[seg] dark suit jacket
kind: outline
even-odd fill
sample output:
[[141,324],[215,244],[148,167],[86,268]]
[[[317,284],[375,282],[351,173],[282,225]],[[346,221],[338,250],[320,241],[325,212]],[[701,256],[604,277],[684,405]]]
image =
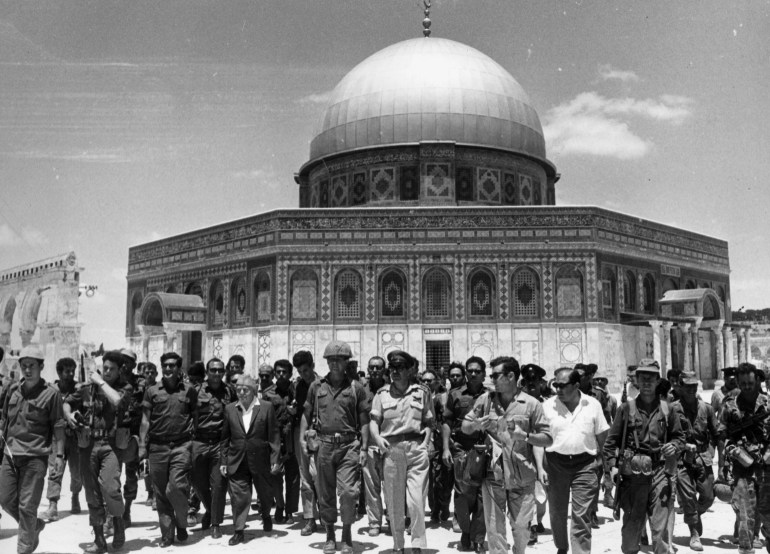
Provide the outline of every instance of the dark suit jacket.
[[220,445],[220,465],[226,465],[229,476],[234,474],[246,455],[250,462],[249,466],[267,464],[268,472],[271,465],[280,464],[280,449],[281,445],[280,432],[274,409],[270,401],[260,399],[260,404],[254,409],[249,430],[244,429],[242,414],[237,401],[226,405],[224,423]]

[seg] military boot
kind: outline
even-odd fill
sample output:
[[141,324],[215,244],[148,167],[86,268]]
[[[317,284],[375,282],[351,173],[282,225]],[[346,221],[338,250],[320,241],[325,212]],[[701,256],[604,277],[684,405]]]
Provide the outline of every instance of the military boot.
[[94,542],[85,547],[84,552],[88,554],[105,554],[108,550],[108,546],[103,532],[103,528],[101,525],[93,526],[94,538]]
[[126,528],[130,528],[132,524],[131,515],[131,510],[132,500],[126,500],[125,505],[124,512],[122,516],[122,520]]
[[40,515],[40,518],[47,522],[53,522],[58,521],[59,517],[58,512],[58,501],[50,500],[48,509]]
[[112,545],[114,549],[120,549],[125,543],[126,538],[125,533],[125,529],[126,527],[124,518],[119,516],[113,516],[113,524],[114,528]]
[[79,500],[79,495],[77,494],[73,494],[72,496],[71,507],[71,514],[75,514],[76,515],[81,513],[81,506]]
[[323,554],[335,554],[336,550],[336,541],[334,525],[326,525],[326,541],[323,547]]
[[703,551],[703,547],[701,542],[700,537],[695,525],[690,525],[690,538],[689,545],[690,549],[694,551],[699,552]]

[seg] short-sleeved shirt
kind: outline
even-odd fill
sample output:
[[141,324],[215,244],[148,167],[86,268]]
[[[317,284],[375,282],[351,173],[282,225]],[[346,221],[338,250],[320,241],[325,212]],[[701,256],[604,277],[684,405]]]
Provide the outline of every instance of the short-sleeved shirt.
[[279,389],[277,383],[274,383],[262,391],[262,397],[266,400],[270,401],[274,408],[278,424],[281,430],[282,441],[286,441],[287,437],[290,437],[293,426],[294,417],[289,413],[288,408],[294,401],[294,388],[292,384],[283,389]]
[[346,377],[339,388],[335,388],[325,379],[313,382],[309,388],[304,408],[305,417],[312,421],[317,412],[318,419],[315,424],[315,428],[319,433],[326,434],[345,433],[343,434],[357,433],[362,425],[369,424],[369,405],[364,387],[359,383],[350,380]]
[[234,390],[222,381],[217,389],[212,388],[208,382],[203,382],[197,388],[197,394],[196,413],[197,419],[196,434],[202,437],[212,437],[221,433],[224,425],[225,413],[225,406],[237,399]]
[[60,425],[63,418],[62,399],[59,390],[41,379],[29,392],[24,390],[23,382],[11,385],[5,398],[0,419],[0,429],[4,429],[4,436],[7,446],[14,457],[41,457],[50,455],[54,427]]
[[567,455],[589,454],[596,455],[598,451],[596,436],[609,430],[609,425],[605,418],[605,414],[598,400],[581,392],[579,401],[574,411],[571,412],[561,400],[555,396],[548,399],[543,403],[543,410],[550,427],[553,440],[553,444],[545,449],[547,451]]
[[[503,407],[497,394],[493,392],[487,392],[476,399],[471,413],[477,418],[492,413],[507,420],[509,429],[517,427],[526,433],[537,434],[543,433],[550,436],[550,428],[541,403],[533,397],[523,391],[519,391],[507,407]],[[506,489],[533,487],[537,477],[537,468],[535,463],[532,445],[522,440],[514,441],[511,446],[506,446],[490,432],[487,436],[492,443],[492,466],[497,480],[504,480]]]
[[403,394],[398,393],[390,384],[386,384],[375,394],[372,403],[370,418],[378,423],[380,427],[380,436],[385,438],[405,434],[420,433],[424,427],[430,427],[434,419],[432,396],[429,390],[424,386],[417,384],[410,385]]
[[[77,389],[82,385],[78,383],[73,381],[70,386],[65,386],[61,380],[57,380],[52,384],[59,392],[61,396],[63,403],[67,397],[76,392]],[[60,425],[64,428],[67,435],[71,435],[72,434],[71,430],[64,419],[60,420]]]
[[461,428],[461,424],[467,413],[473,409],[475,403],[478,398],[488,391],[484,387],[480,388],[475,394],[470,391],[467,384],[460,387],[450,390],[444,411],[443,418],[444,423],[447,424],[452,431],[452,438],[462,449],[467,450],[472,448],[482,433],[476,432],[469,434],[464,433]]
[[160,382],[146,389],[142,404],[143,408],[149,410],[149,441],[172,442],[187,438],[191,438],[193,429],[193,414],[197,405],[197,391],[195,387],[180,380],[175,389],[169,390],[165,385],[165,380]]
[[116,407],[112,405],[105,394],[102,386],[83,385],[65,398],[65,402],[69,405],[71,409],[79,411],[84,417],[87,424],[94,430],[106,430],[114,433],[115,429],[121,424],[126,412],[133,390],[130,384],[122,382],[118,382],[112,387],[122,398]]

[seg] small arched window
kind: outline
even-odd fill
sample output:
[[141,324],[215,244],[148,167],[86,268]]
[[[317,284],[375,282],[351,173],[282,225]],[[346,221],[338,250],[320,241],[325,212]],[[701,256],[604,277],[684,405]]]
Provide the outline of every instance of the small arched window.
[[200,297],[201,299],[205,301],[205,299],[202,285],[198,282],[191,282],[185,289],[185,294],[196,295]]
[[385,272],[382,276],[380,282],[379,296],[380,300],[380,313],[381,317],[385,317],[402,318],[406,316],[406,311],[405,302],[406,296],[405,279],[402,273],[394,268]]
[[423,281],[423,295],[424,301],[423,314],[426,319],[443,319],[451,317],[451,289],[450,280],[448,274],[442,269],[434,268],[427,272]]
[[556,294],[557,316],[561,318],[577,318],[582,317],[584,312],[583,277],[582,273],[574,265],[568,264],[560,267],[556,274]]
[[665,294],[667,292],[671,290],[675,290],[679,289],[677,284],[674,280],[670,278],[666,278],[663,283],[661,291],[661,294]]
[[643,311],[646,314],[653,314],[655,309],[655,281],[653,276],[649,274],[646,274],[643,280],[643,298],[644,302]]
[[513,305],[513,318],[535,318],[539,316],[540,310],[540,284],[538,274],[530,268],[517,269],[513,276],[512,283]]
[[266,271],[260,271],[257,275],[254,282],[255,313],[257,322],[269,321],[271,318],[272,307],[271,284],[270,274]]
[[637,289],[636,276],[632,271],[626,271],[624,277],[623,286],[624,306],[625,312],[636,312],[636,293]]
[[468,282],[468,295],[470,307],[470,315],[477,317],[490,317],[494,316],[494,307],[496,304],[495,281],[491,273],[485,269],[478,269],[471,272]]
[[209,301],[209,322],[212,327],[221,327],[225,324],[224,317],[224,290],[223,283],[217,279],[212,284],[210,288]]
[[243,277],[235,279],[231,288],[230,308],[231,314],[231,321],[236,322],[243,321],[247,315],[247,295],[246,282]]
[[602,274],[602,305],[604,310],[608,311],[612,315],[616,315],[617,301],[617,279],[614,267],[604,267]]
[[361,277],[359,273],[351,269],[345,269],[338,273],[335,280],[335,311],[337,319],[361,319],[362,315],[362,300],[363,294]]

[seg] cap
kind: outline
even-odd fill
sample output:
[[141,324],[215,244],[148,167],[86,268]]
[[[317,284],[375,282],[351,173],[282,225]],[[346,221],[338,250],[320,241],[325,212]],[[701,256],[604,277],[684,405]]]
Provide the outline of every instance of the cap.
[[330,342],[326,347],[324,351],[323,357],[326,358],[335,357],[352,358],[352,352],[349,344],[343,341],[335,341]]
[[699,381],[697,375],[693,372],[683,372],[680,377],[680,383],[683,385],[697,385]]
[[409,367],[416,365],[416,359],[412,356],[406,352],[402,350],[393,350],[387,354],[387,358],[388,364],[393,364],[400,363],[405,364]]
[[242,387],[244,386],[250,388],[255,392],[258,390],[258,386],[254,378],[248,375],[241,375],[237,381],[236,386],[238,387]]
[[653,373],[660,376],[660,370],[658,362],[653,359],[649,358],[645,358],[640,360],[638,364],[636,369],[636,373]]
[[608,383],[608,378],[605,376],[594,376],[593,379],[595,381],[599,381],[603,383],[603,385],[607,385]]
[[124,348],[120,350],[121,354],[132,359],[135,363],[137,359],[137,357],[136,353],[132,350],[127,348]]
[[724,374],[725,377],[734,377],[736,374],[736,368],[734,367],[726,367],[721,370]]
[[35,359],[43,362],[45,358],[40,348],[36,346],[30,345],[23,348],[22,349],[19,355],[19,361],[25,358]]
[[541,367],[535,364],[525,364],[521,369],[521,375],[523,379],[528,380],[533,380],[540,379],[544,378],[546,374],[545,370]]
[[258,374],[261,375],[272,375],[273,373],[273,369],[270,365],[264,364],[259,366],[258,370]]

